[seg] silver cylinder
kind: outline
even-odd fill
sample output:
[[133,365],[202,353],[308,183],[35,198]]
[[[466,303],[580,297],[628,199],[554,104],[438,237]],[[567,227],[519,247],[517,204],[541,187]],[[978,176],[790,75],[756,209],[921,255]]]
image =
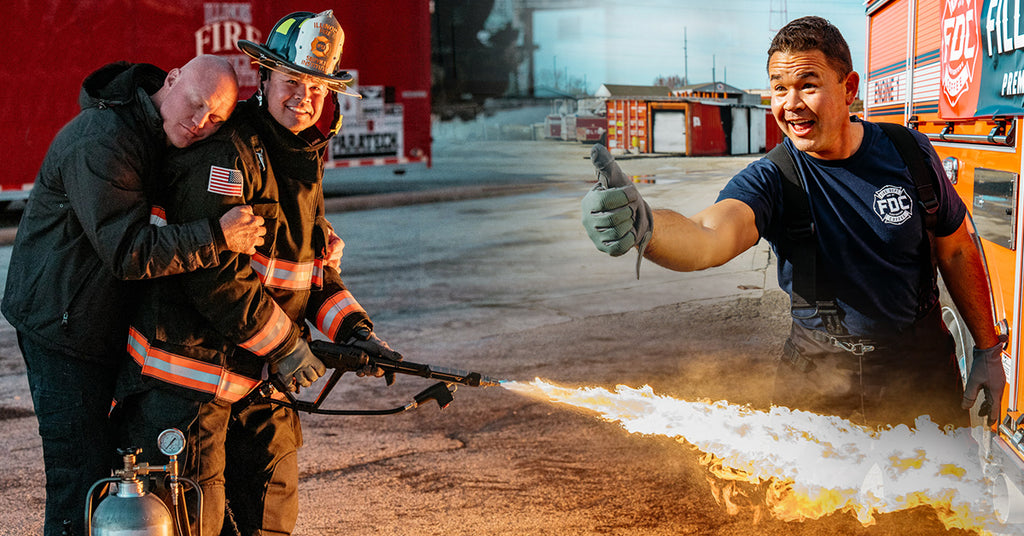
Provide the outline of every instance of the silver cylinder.
[[91,536],[174,536],[172,517],[166,505],[154,495],[143,492],[140,481],[136,483],[121,481],[117,495],[108,495],[97,507],[92,515],[92,524]]

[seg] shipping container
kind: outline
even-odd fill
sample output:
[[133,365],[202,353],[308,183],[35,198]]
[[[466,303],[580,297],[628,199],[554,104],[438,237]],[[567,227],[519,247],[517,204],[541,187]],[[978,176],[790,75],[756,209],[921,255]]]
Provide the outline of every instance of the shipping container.
[[703,101],[683,98],[662,98],[651,100],[623,99],[609,99],[606,105],[608,129],[607,137],[609,150],[615,153],[670,153],[691,156],[719,156],[764,153],[781,141],[781,132],[766,106]]
[[581,115],[577,114],[574,121],[576,133],[576,140],[582,143],[605,143],[607,136],[607,120],[605,116],[601,115]]

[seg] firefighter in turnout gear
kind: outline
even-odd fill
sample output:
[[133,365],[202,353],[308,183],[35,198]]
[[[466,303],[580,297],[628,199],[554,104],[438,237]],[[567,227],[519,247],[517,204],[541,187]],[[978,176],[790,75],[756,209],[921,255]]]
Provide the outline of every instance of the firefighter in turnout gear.
[[[128,339],[130,364],[120,379],[119,417],[126,444],[149,445],[160,431],[173,426],[186,431],[189,443],[182,462],[183,474],[200,482],[204,496],[202,535],[233,533],[231,524],[243,534],[289,534],[297,518],[297,450],[303,440],[295,411],[270,403],[236,404],[266,377],[285,389],[308,385],[326,372],[323,364],[309,351],[307,321],[335,343],[363,339],[394,359],[402,358],[374,334],[371,320],[343,283],[336,269],[328,265],[326,246],[332,231],[325,217],[322,191],[323,155],[329,140],[316,126],[327,94],[344,91],[351,75],[337,71],[345,34],[330,10],[318,14],[302,12],[285,16],[274,27],[264,45],[241,40],[237,45],[260,65],[261,87],[254,97],[237,105],[235,114],[216,137],[171,157],[167,169],[171,186],[164,196],[168,221],[191,221],[223,210],[224,206],[249,202],[267,223],[265,242],[254,255],[224,255],[219,266],[154,283],[133,320]],[[143,452],[142,460],[162,461]],[[225,502],[232,515],[225,519]]]

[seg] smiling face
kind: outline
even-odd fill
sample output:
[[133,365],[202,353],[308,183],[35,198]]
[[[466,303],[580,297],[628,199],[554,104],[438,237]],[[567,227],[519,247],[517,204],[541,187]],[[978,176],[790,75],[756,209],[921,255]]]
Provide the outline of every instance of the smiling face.
[[799,52],[776,52],[769,58],[768,67],[772,112],[781,129],[798,149],[816,158],[827,160],[843,159],[852,155],[859,146],[862,136],[861,124],[849,121],[849,106],[856,96],[859,79],[858,73],[851,71],[844,75],[840,74],[819,49]]
[[291,76],[277,71],[271,71],[264,87],[268,110],[273,117],[282,125],[296,134],[312,126],[318,121],[323,110],[324,99],[329,91],[323,83],[312,78],[298,75]]

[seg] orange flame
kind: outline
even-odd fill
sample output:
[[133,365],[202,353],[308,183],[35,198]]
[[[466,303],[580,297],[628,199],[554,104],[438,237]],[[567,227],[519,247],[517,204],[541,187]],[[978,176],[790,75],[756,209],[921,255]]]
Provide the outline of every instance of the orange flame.
[[602,419],[620,424],[631,433],[664,435],[692,445],[704,453],[699,460],[719,482],[711,481],[715,499],[733,514],[746,504],[754,507],[755,522],[764,511],[783,521],[814,519],[839,511],[851,512],[865,527],[874,523],[874,515],[927,505],[933,508],[947,528],[964,528],[986,533],[998,526],[988,493],[988,483],[968,428],[941,431],[926,415],[918,418],[913,429],[903,425],[873,431],[840,418],[780,407],[762,411],[723,402],[693,402],[656,395],[648,385],[638,389],[620,385],[613,392],[602,388],[565,388],[537,379],[531,383],[511,382],[502,385],[515,392],[597,412]]

